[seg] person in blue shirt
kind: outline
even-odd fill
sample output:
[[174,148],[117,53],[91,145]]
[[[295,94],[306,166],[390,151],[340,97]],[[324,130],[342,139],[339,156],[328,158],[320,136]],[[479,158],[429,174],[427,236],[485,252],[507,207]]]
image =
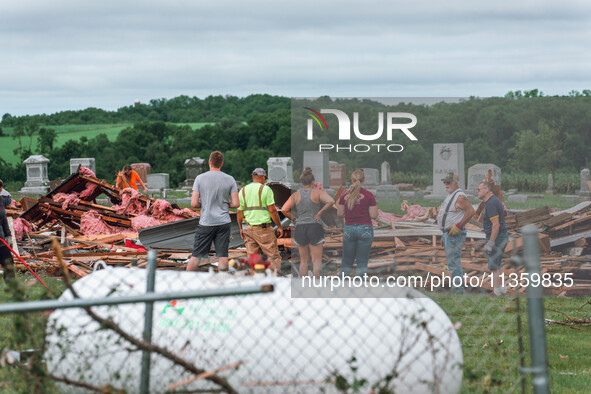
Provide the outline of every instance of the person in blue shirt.
[[479,184],[477,191],[477,196],[485,203],[483,217],[483,225],[486,237],[486,242],[484,249],[488,256],[488,268],[493,272],[493,291],[495,295],[500,296],[507,293],[507,289],[501,282],[500,274],[501,270],[502,257],[509,240],[507,229],[505,223],[505,210],[503,204],[493,193],[493,185],[489,182],[483,182]]

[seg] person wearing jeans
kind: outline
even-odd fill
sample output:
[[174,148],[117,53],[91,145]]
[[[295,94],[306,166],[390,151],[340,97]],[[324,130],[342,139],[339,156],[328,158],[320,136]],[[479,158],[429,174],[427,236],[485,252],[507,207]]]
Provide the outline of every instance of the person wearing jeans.
[[454,172],[450,172],[442,180],[448,195],[442,204],[439,210],[437,220],[439,228],[442,230],[442,241],[445,252],[447,265],[451,275],[452,283],[453,293],[464,294],[463,272],[461,261],[461,251],[466,239],[466,234],[465,225],[472,217],[475,213],[474,209],[468,200],[465,194],[459,187],[459,178],[458,174]]
[[340,276],[349,275],[355,261],[357,264],[355,272],[357,276],[362,276],[366,274],[368,265],[369,256],[374,235],[372,220],[378,217],[377,203],[373,194],[362,187],[364,180],[364,175],[363,171],[358,169],[353,172],[351,178],[352,182],[352,186],[343,193],[339,199],[337,207],[337,215],[345,218],[345,226],[343,236],[343,253]]
[[486,242],[484,250],[488,256],[488,267],[492,272],[492,282],[494,295],[501,296],[508,293],[508,290],[501,279],[501,268],[503,255],[509,240],[505,220],[505,209],[502,202],[493,194],[493,184],[485,181],[479,184],[477,191],[477,196],[485,203],[483,214],[483,225],[486,237]]
[[449,232],[444,232],[442,236],[442,241],[445,252],[447,265],[450,271],[452,279],[459,277],[452,285],[457,293],[464,293],[463,284],[463,269],[461,263],[461,252],[466,240],[466,230],[463,229],[455,236],[450,235]]

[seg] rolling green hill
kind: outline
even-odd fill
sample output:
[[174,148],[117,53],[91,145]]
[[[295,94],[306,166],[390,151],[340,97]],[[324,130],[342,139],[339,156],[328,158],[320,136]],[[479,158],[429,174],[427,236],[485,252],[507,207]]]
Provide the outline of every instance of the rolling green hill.
[[[132,124],[82,124],[78,125],[41,126],[39,126],[54,129],[57,135],[54,147],[57,148],[63,146],[68,140],[79,140],[83,137],[91,139],[100,134],[105,134],[110,141],[115,141],[120,132],[126,128],[132,126]],[[12,137],[13,127],[3,127],[4,135],[0,137],[0,157],[10,164],[17,164],[19,161],[19,157],[12,152],[18,148],[19,142]],[[174,123],[177,125],[188,125],[194,130],[199,129],[206,125],[215,124],[207,122],[199,123]],[[37,152],[37,141],[38,135],[34,135],[31,142],[31,151]],[[30,138],[25,136],[20,140],[24,148],[29,147]]]

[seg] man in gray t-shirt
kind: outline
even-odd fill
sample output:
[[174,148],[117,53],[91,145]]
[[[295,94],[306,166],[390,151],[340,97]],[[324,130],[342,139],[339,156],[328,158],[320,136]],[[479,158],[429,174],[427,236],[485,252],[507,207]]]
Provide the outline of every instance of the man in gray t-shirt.
[[218,264],[219,270],[228,270],[228,252],[231,221],[228,208],[238,208],[239,200],[236,182],[233,177],[221,171],[223,163],[223,153],[216,151],[211,153],[209,160],[210,171],[196,177],[193,187],[191,206],[195,208],[202,208],[198,227],[196,231],[193,252],[187,266],[187,271],[194,271],[198,269],[200,257],[208,256],[212,241],[215,247],[216,255],[219,259]]

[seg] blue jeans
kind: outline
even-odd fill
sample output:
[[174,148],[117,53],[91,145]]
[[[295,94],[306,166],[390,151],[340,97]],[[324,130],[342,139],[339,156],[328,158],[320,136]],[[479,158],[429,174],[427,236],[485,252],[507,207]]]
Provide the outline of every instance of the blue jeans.
[[[505,230],[505,232],[499,232],[495,240],[495,245],[492,251],[488,256],[488,268],[491,270],[497,270],[501,267],[502,259],[505,249],[509,241],[508,234]],[[490,238],[486,237],[486,242],[488,242]]]
[[[442,240],[445,251],[447,265],[451,273],[452,283],[459,285],[455,290],[457,292],[462,293],[464,292],[463,279],[463,272],[461,262],[461,252],[466,240],[466,230],[461,230],[459,235],[455,236],[451,236],[446,232],[443,233]],[[454,278],[458,276],[463,280],[456,280],[454,283]]]
[[357,263],[356,270],[356,276],[362,276],[367,273],[368,261],[372,243],[374,236],[373,226],[369,225],[345,225],[343,236],[343,254],[340,275],[349,275],[351,271],[355,259]]

